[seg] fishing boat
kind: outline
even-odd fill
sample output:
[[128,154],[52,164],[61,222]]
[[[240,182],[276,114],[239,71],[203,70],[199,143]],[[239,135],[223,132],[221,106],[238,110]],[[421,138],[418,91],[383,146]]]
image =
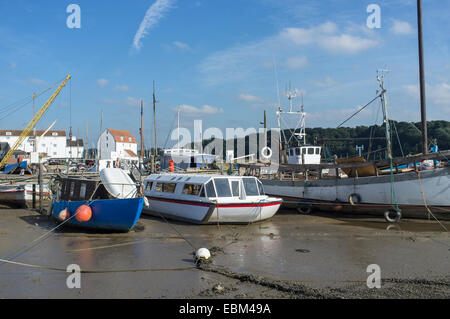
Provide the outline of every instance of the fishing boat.
[[[292,134],[296,141],[290,144],[280,136],[280,145],[283,145],[283,157],[288,159],[275,170],[269,170],[266,165],[241,165],[245,170],[244,175],[260,178],[267,194],[283,198],[285,203],[296,208],[303,213],[309,213],[314,209],[328,211],[335,211],[360,214],[381,215],[389,222],[398,222],[402,217],[450,219],[450,182],[449,151],[431,153],[399,158],[393,158],[391,146],[391,132],[386,100],[386,91],[384,87],[384,75],[377,77],[380,87],[380,93],[373,101],[380,99],[383,111],[387,145],[386,159],[378,161],[368,161],[363,157],[344,159],[334,159],[332,163],[321,163],[321,147],[306,144],[305,115],[304,110],[297,113],[303,116],[301,134]],[[279,107],[278,116],[284,113]],[[294,114],[291,103],[291,111],[286,113]]]
[[282,203],[282,199],[266,196],[261,182],[255,177],[224,176],[218,175],[163,174],[159,175],[155,174],[146,178],[144,182],[144,193],[149,202],[149,206],[143,209],[145,214],[189,222],[197,224],[247,224],[270,219],[277,213]]
[[[33,184],[18,184],[14,183],[12,184],[0,184],[0,203],[9,206],[16,208],[33,208]],[[50,191],[47,185],[44,185],[44,190],[42,198],[44,205],[50,202]],[[39,203],[40,193],[39,186],[35,184],[34,188],[35,198],[35,204]]]
[[101,170],[99,178],[87,178],[59,177],[52,183],[54,194],[53,213],[53,217],[60,222],[68,226],[78,227],[98,230],[120,232],[127,232],[133,229],[141,215],[145,199],[139,195],[137,186],[123,170],[114,168]]

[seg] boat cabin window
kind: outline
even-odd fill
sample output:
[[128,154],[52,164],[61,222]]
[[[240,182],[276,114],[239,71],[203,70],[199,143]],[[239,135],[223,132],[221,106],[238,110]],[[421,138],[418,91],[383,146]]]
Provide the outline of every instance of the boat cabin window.
[[240,182],[238,181],[231,181],[232,193],[233,197],[239,197],[240,195],[240,184],[239,186]]
[[265,193],[262,183],[259,181],[257,181],[259,192],[260,195],[263,196],[265,195]]
[[256,179],[254,178],[243,178],[243,182],[245,190],[247,196],[259,196],[258,188],[257,186]]
[[84,183],[82,183],[80,187],[80,199],[85,199],[86,195],[86,193],[87,185]]
[[157,183],[155,191],[158,192],[173,193],[175,192],[176,184],[177,183]]
[[306,148],[302,148],[302,154],[306,155],[307,153],[307,149]]
[[75,182],[71,182],[70,185],[70,192],[69,194],[70,198],[73,198],[74,194],[75,184]]
[[151,190],[153,186],[153,182],[147,182],[145,190],[148,191],[150,191]]
[[294,156],[294,150],[292,149],[290,149],[290,156]]
[[182,193],[186,195],[192,195],[196,196],[199,195],[201,188],[202,185],[189,184],[185,184],[183,189]]
[[211,181],[207,183],[205,187],[206,187],[206,196],[212,198],[217,197],[213,182],[212,179]]
[[296,150],[296,156],[300,156],[301,154],[301,150],[302,149],[298,148]]
[[320,148],[316,148],[316,155],[320,155]]
[[215,178],[214,181],[214,183],[216,187],[218,197],[232,197],[232,195],[230,187],[229,180],[225,178]]
[[201,191],[199,195],[199,197],[206,197],[205,187],[202,187]]
[[308,154],[310,155],[314,155],[315,151],[315,149],[313,148],[308,148]]

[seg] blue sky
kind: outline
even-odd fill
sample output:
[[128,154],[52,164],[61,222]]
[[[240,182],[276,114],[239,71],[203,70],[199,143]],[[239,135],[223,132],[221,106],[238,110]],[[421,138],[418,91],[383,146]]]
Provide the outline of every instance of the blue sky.
[[[305,107],[308,114],[307,126],[336,127],[351,114],[374,97],[377,87],[375,70],[386,67],[391,71],[387,77],[388,100],[391,117],[397,120],[419,121],[416,1],[294,0],[157,0],[110,1],[102,0],[38,0],[0,0],[0,127],[15,129],[24,128],[32,116],[32,103],[10,116],[2,110],[10,104],[44,90],[71,73],[71,89],[65,88],[37,127],[45,129],[56,119],[55,129],[68,129],[70,123],[69,106],[71,101],[73,132],[84,138],[88,120],[90,145],[97,139],[100,129],[100,112],[104,112],[103,127],[129,130],[137,136],[139,125],[139,99],[143,98],[146,104],[145,145],[150,146],[153,139],[151,106],[152,82],[157,82],[159,141],[165,142],[173,123],[176,108],[182,106],[182,125],[190,129],[194,119],[202,119],[205,127],[257,127],[267,109],[270,126],[275,127],[275,107],[277,100],[276,70],[282,105],[287,103],[284,94],[287,83],[304,92]],[[428,118],[450,120],[450,42],[449,1],[423,1]],[[368,5],[374,3],[381,7],[381,29],[369,29],[366,25]],[[81,7],[81,29],[68,29],[66,7],[73,3]],[[374,105],[348,125],[373,125],[376,120],[378,105]],[[38,107],[42,106],[49,94],[38,98]]]

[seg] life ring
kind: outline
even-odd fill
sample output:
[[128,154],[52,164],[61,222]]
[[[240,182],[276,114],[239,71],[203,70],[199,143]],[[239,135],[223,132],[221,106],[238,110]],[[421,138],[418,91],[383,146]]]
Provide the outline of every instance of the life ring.
[[360,204],[362,199],[361,200],[361,196],[358,194],[354,193],[349,196],[349,201],[352,206],[355,206]]
[[[384,216],[387,222],[392,223],[397,223],[402,219],[402,215],[401,211],[394,209],[390,209],[384,213]],[[393,218],[392,219],[392,214],[395,214],[395,217]]]
[[297,208],[298,213],[305,215],[307,215],[311,214],[313,209],[312,210],[312,205],[306,206],[300,206],[300,204]]
[[261,154],[264,159],[271,159],[273,154],[273,153],[272,149],[268,147],[264,147],[261,151]]

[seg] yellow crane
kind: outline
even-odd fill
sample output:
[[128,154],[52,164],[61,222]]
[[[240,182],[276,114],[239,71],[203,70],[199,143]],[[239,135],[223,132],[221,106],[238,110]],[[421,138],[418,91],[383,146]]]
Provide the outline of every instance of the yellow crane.
[[68,75],[59,87],[36,114],[15,143],[10,149],[3,159],[0,163],[0,170],[8,163],[9,159],[29,134],[35,127],[39,121],[48,109],[52,103],[59,94],[62,89],[67,83],[71,79],[71,75]]

